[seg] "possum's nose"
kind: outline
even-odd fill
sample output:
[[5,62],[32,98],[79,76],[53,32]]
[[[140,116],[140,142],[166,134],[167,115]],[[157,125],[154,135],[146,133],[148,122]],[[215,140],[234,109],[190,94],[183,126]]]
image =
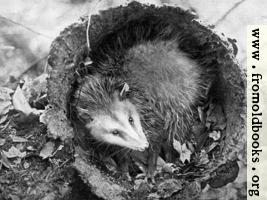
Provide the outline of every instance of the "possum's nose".
[[147,147],[148,149],[149,143],[147,142],[145,142],[144,145],[143,145],[137,149],[140,151],[144,151]]

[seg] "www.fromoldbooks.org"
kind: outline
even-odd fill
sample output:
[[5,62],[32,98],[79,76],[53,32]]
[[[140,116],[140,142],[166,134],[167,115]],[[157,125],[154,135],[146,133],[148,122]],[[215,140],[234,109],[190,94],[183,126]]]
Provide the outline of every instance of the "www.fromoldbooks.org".
[[252,26],[248,26],[247,31],[247,183],[248,199],[267,199],[267,184],[266,180],[267,176],[267,135],[266,120],[267,86],[267,78],[266,80],[267,72],[267,25],[254,25]]

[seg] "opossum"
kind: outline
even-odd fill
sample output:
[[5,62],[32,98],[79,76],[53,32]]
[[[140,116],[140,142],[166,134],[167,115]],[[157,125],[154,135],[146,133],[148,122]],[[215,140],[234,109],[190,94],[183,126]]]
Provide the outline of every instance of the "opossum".
[[[156,162],[162,146],[171,146],[174,138],[182,142],[185,141],[190,129],[190,124],[193,118],[194,113],[199,102],[204,99],[212,79],[200,65],[188,55],[180,50],[178,46],[178,38],[173,38],[169,40],[163,40],[141,41],[126,50],[119,63],[114,61],[112,57],[108,59],[102,60],[96,63],[97,73],[86,77],[75,93],[77,114],[85,126],[89,133],[94,139],[107,145],[113,145],[134,150],[144,151],[149,145],[148,168],[148,175],[153,176],[156,166]],[[129,91],[124,90],[125,83],[129,87]]]

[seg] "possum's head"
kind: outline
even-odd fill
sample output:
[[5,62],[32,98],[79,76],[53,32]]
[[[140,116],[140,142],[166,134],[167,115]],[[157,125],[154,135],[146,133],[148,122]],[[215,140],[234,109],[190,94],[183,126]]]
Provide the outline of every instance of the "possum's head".
[[80,90],[79,96],[77,100],[77,107],[78,115],[84,122],[85,126],[91,134],[97,141],[129,148],[129,149],[142,151],[146,149],[149,144],[143,131],[139,114],[135,105],[131,103],[129,99],[125,98],[121,98],[121,93],[113,84],[117,85],[112,80],[106,79],[101,79],[98,77],[89,77],[85,82],[83,86]]

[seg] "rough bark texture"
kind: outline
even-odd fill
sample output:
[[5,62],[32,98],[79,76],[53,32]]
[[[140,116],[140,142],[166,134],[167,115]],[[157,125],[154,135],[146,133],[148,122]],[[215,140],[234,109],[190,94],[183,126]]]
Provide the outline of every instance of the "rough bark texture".
[[[92,16],[90,30],[90,44],[92,49],[102,35],[107,33],[119,24],[131,18],[136,18],[148,11],[159,14],[168,12],[174,14],[176,17],[178,28],[193,36],[194,42],[188,43],[188,47],[184,46],[184,49],[189,48],[195,48],[198,44],[205,48],[203,55],[210,64],[218,66],[219,72],[219,79],[215,89],[218,97],[221,101],[227,118],[226,138],[221,160],[236,158],[235,154],[241,155],[241,159],[246,160],[245,146],[246,130],[246,121],[245,76],[235,59],[236,47],[232,40],[227,41],[218,36],[208,27],[201,24],[194,15],[179,8],[167,7],[158,8],[153,6],[142,5],[136,2],[130,4],[126,7],[119,7],[110,9],[102,12],[98,15]],[[73,79],[75,71],[80,62],[83,62],[88,54],[86,43],[86,34],[87,18],[82,18],[80,22],[75,23],[65,29],[54,41],[51,47],[48,60],[50,75],[48,82],[49,103],[67,113],[68,109],[68,97],[71,90],[71,83]],[[99,170],[96,165],[92,165],[83,161],[79,159],[76,162],[75,166],[83,175],[87,183],[99,197],[106,199],[126,199],[125,193],[126,189],[121,185],[117,187],[117,183],[113,182],[103,173],[91,173]],[[112,187],[101,187],[101,191],[99,194],[100,188],[95,188],[94,180],[101,180],[103,185],[116,185],[114,198],[107,195],[110,191]]]

